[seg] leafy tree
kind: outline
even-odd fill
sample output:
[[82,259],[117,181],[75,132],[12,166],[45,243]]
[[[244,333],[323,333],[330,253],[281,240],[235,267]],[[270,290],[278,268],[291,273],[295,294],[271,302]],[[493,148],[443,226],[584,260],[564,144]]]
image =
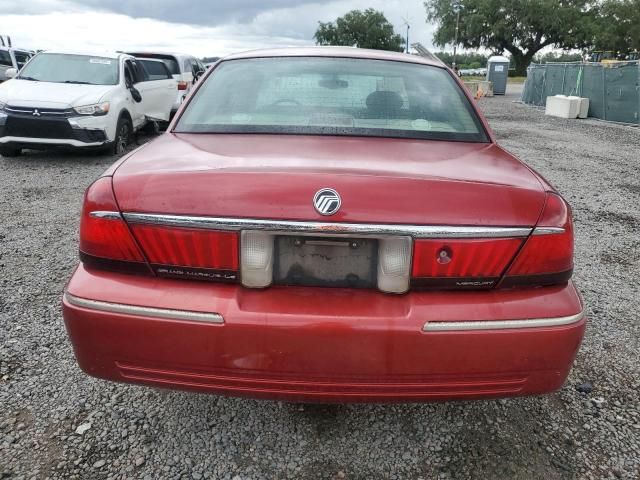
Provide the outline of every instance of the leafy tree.
[[605,0],[600,7],[595,37],[595,44],[596,50],[609,51],[625,53],[632,51],[640,51],[640,0]]
[[560,62],[578,62],[583,60],[583,55],[579,53],[568,53],[564,52],[560,53],[554,52],[549,52],[542,55],[538,55],[533,59],[537,63]]
[[[548,45],[563,49],[582,48],[591,45],[595,23],[595,6],[597,2],[593,0],[511,0],[507,2],[500,0],[459,0],[460,8],[458,44],[465,48],[474,49],[484,47],[497,53],[510,52],[517,74],[524,75],[527,67],[536,53]],[[433,41],[440,46],[453,43],[455,39],[456,14],[451,0],[428,0],[424,2],[428,20],[436,23],[438,27]]]
[[372,9],[368,9],[364,11],[353,10],[333,22],[320,22],[314,37],[318,45],[328,45],[355,46],[361,48],[366,48],[395,51],[404,51],[405,41],[402,36],[395,33],[393,26],[386,18],[383,13]]

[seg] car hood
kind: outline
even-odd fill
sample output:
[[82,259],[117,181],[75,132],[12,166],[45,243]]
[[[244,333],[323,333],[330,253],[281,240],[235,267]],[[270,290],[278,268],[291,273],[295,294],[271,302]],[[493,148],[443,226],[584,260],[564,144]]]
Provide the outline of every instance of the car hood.
[[[545,195],[543,184],[531,170],[495,144],[464,143],[382,138],[274,135],[218,134],[175,134],[167,133],[140,149],[115,169],[114,190],[122,211],[169,214],[321,221],[409,224],[531,226],[535,224],[544,205]],[[312,204],[313,195],[324,186],[335,189],[343,197],[340,212],[330,217],[318,215]]]
[[0,101],[16,106],[35,107],[64,108],[86,105],[100,102],[103,96],[117,86],[111,85],[89,85],[31,81],[15,79],[0,84]]

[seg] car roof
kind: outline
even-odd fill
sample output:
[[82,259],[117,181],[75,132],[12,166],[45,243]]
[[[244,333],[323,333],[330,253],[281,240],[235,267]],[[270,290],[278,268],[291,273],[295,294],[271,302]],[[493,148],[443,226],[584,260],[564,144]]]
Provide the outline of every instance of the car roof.
[[165,66],[165,62],[161,59],[156,58],[140,57],[134,57],[136,61],[147,62],[152,62],[161,63]]
[[187,58],[195,58],[195,56],[193,55],[181,53],[163,51],[147,50],[143,50],[137,51],[131,50],[129,54],[134,56],[136,55],[140,56],[147,55],[161,55],[172,56],[177,57],[182,59]]
[[443,64],[417,55],[395,52],[351,47],[317,46],[310,47],[296,47],[254,50],[232,54],[221,59],[224,61],[229,60],[258,58],[281,57],[329,57],[352,58],[371,59],[403,62],[421,64],[444,68]]

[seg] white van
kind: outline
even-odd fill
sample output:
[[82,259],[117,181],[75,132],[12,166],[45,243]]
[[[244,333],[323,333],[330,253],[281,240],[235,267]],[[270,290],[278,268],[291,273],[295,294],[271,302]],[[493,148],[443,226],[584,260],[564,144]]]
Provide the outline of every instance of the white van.
[[17,156],[23,148],[46,148],[54,146],[75,147],[103,147],[117,154],[124,151],[134,132],[151,122],[168,121],[176,95],[177,83],[162,61],[139,60],[127,54],[48,51],[38,54],[29,61],[16,76],[16,70],[8,70],[7,74],[14,78],[0,85],[0,154],[4,156]]
[[172,110],[172,117],[178,109],[186,96],[200,77],[207,70],[202,62],[194,56],[185,54],[158,52],[126,52],[131,55],[140,58],[156,59],[161,60],[166,64],[173,76],[178,82],[178,92]]

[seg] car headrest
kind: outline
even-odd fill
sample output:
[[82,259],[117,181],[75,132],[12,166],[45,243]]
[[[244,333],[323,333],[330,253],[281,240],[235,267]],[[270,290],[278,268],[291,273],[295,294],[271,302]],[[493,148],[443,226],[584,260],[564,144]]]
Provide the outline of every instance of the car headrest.
[[367,96],[366,103],[368,109],[378,111],[392,111],[400,109],[403,104],[403,99],[397,92],[389,91],[376,91]]

